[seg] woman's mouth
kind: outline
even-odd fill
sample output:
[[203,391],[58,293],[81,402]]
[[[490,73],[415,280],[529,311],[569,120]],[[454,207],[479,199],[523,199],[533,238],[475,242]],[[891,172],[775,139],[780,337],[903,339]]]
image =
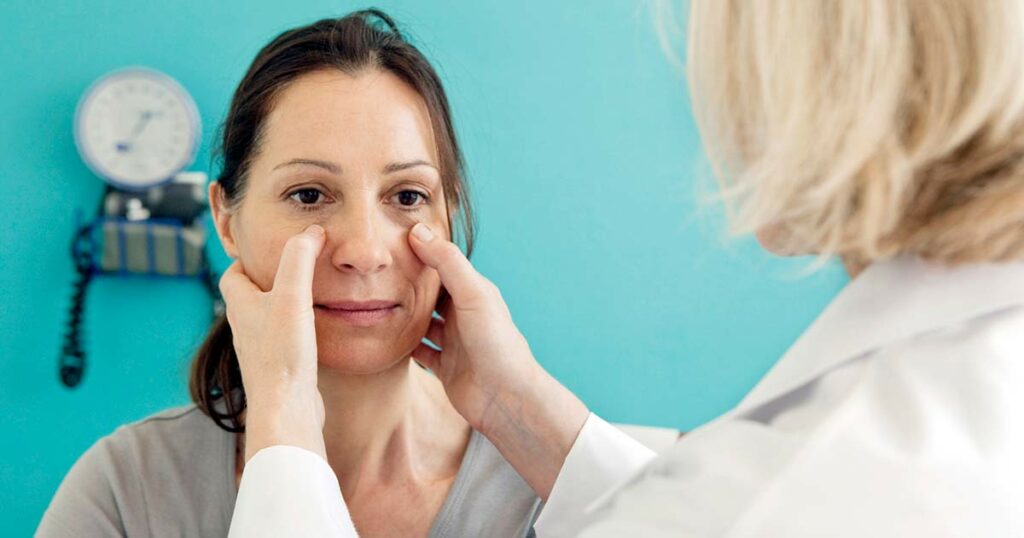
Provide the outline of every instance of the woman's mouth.
[[331,318],[336,319],[357,327],[368,327],[380,324],[388,320],[401,305],[393,301],[370,300],[372,301],[345,301],[318,303],[314,305],[315,311]]

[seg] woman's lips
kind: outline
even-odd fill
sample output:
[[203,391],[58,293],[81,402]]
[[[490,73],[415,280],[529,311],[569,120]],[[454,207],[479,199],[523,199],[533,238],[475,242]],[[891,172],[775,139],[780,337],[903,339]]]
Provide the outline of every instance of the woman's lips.
[[336,302],[317,303],[314,307],[317,311],[334,319],[338,319],[354,326],[363,327],[370,327],[384,322],[393,315],[400,305],[392,301],[340,301]]

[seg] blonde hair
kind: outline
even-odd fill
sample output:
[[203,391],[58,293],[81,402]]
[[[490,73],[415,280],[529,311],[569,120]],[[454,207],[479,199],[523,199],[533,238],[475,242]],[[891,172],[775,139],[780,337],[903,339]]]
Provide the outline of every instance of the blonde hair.
[[779,250],[844,256],[867,263],[905,253],[948,264],[1016,259],[1024,255],[1024,11],[1019,0],[692,0],[689,25],[688,69],[694,112],[735,233],[771,229]]

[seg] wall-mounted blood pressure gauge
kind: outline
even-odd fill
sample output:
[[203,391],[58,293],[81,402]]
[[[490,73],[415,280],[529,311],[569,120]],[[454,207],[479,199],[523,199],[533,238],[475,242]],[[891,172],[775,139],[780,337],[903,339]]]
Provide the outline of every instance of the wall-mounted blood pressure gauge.
[[87,289],[94,278],[101,275],[123,277],[137,275],[152,277],[199,278],[215,302],[215,313],[222,305],[216,290],[217,277],[210,267],[205,248],[207,234],[205,172],[183,172],[194,160],[202,130],[196,104],[182,86],[169,76],[148,68],[132,67],[113,72],[100,78],[87,89],[78,104],[74,121],[74,136],[79,153],[89,168],[107,183],[96,216],[79,224],[72,238],[71,253],[76,273],[67,327],[58,361],[58,372],[61,382],[69,388],[81,383],[86,368],[86,351],[81,338]]
[[92,171],[115,187],[132,190],[149,188],[171,180],[175,174],[191,164],[194,160],[201,131],[199,116],[195,102],[182,86],[169,76],[151,69],[134,67],[113,72],[96,81],[85,93],[79,103],[75,119],[75,141],[82,158]]

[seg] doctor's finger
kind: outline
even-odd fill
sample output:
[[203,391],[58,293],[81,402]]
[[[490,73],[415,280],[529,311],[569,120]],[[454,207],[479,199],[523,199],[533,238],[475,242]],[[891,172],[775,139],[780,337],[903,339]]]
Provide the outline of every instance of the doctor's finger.
[[273,285],[273,292],[275,296],[282,296],[299,301],[304,305],[312,305],[312,286],[315,264],[325,242],[325,233],[322,227],[314,224],[288,240],[283,250]]
[[418,363],[436,373],[440,365],[440,357],[441,353],[424,343],[420,343],[411,355]]
[[426,224],[418,223],[410,231],[410,243],[417,256],[424,264],[438,271],[442,282],[456,308],[478,308],[488,299],[488,287],[494,286],[478,273],[458,247],[452,242],[436,237],[432,231]]
[[431,321],[430,325],[426,334],[426,338],[435,344],[439,347],[443,347],[445,324],[443,320],[434,318]]
[[262,293],[262,291],[255,285],[244,271],[240,261],[235,260],[222,275],[219,280],[218,286],[225,303],[229,303],[245,301],[249,297]]

